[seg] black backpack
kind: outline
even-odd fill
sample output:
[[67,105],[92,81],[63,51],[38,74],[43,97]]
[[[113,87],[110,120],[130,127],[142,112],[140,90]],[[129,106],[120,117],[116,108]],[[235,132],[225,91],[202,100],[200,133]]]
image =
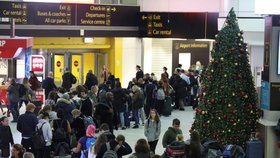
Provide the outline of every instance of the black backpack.
[[164,154],[165,156],[165,158],[185,158],[187,157],[186,148],[186,144],[184,142],[180,142],[177,141],[173,142],[167,146]]
[[62,125],[64,121],[63,119],[60,124],[59,124],[57,120],[53,121],[56,123],[57,127],[55,131],[54,132],[53,136],[54,140],[61,140],[66,139],[67,134],[63,127],[62,126]]
[[71,150],[70,151],[70,146],[65,142],[61,142],[59,143],[55,146],[55,148],[54,155],[57,156],[65,156],[69,155]]
[[46,143],[46,142],[44,138],[42,129],[43,125],[47,122],[44,122],[39,129],[37,126],[34,133],[33,133],[31,138],[35,149],[41,149],[45,147]]
[[27,92],[27,88],[22,84],[20,84],[19,87],[19,97],[21,97],[25,96]]

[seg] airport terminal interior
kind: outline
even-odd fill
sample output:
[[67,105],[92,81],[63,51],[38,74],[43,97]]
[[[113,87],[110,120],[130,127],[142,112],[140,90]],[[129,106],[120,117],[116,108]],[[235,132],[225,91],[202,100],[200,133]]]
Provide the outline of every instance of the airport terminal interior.
[[[101,130],[100,123],[107,123],[109,130],[117,136],[122,135],[133,150],[125,154],[126,148],[120,137],[111,140],[110,143],[121,143],[121,151],[117,152],[119,157],[126,157],[151,158],[157,154],[165,158],[174,157],[196,157],[207,158],[212,154],[217,157],[278,158],[280,157],[280,38],[280,12],[278,0],[195,0],[67,0],[0,0],[0,91],[0,119],[0,157],[9,157],[22,158],[16,155],[16,147],[7,143],[9,134],[4,115],[8,117],[14,144],[21,144],[27,148],[36,141],[32,140],[35,128],[27,132],[19,131],[19,126],[32,126],[25,122],[37,114],[40,126],[46,117],[52,119],[52,112],[42,112],[39,118],[39,110],[49,107],[59,116],[64,115],[66,121],[65,130],[75,131],[74,122],[80,115],[86,118],[81,118],[84,130],[77,145],[67,138],[70,151],[68,153],[74,157],[83,157],[88,145],[87,137],[96,137],[94,132],[90,134],[88,130]],[[60,139],[55,140],[55,125],[46,123],[53,132],[53,139],[44,132],[44,147],[37,149],[33,147],[26,150],[33,152],[36,158],[60,156],[53,150],[58,147]],[[138,155],[137,146],[142,137],[148,144],[149,156]],[[103,146],[97,147],[99,153],[87,152],[98,158],[106,154],[106,142]],[[154,110],[158,113],[161,124],[158,135],[157,115],[148,117]],[[36,111],[23,121],[22,116],[30,112],[30,108]],[[183,149],[173,149],[173,145],[177,147],[181,145]],[[103,134],[99,131],[96,138]],[[94,148],[95,142],[88,147]],[[195,143],[202,144],[198,148]],[[154,130],[152,134],[147,131]],[[87,116],[94,117],[90,120]],[[180,123],[175,123],[178,118]]]

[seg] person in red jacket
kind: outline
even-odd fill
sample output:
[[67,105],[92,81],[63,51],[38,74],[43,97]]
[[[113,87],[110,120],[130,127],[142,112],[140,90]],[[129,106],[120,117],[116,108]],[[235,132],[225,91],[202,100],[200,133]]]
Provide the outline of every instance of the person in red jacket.
[[30,89],[31,87],[32,91],[36,91],[39,87],[37,86],[39,86],[39,82],[37,78],[37,77],[33,71],[30,71],[30,75],[29,82],[31,84]]

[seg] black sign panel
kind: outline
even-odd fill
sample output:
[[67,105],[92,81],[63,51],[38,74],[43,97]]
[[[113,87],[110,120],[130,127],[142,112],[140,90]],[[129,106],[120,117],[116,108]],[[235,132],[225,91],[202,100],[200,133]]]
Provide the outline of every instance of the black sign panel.
[[207,20],[208,13],[173,13],[153,12],[141,12],[140,32],[141,36],[146,37],[163,37],[187,38],[191,39],[198,38],[207,38],[207,27],[213,27],[212,31],[216,32],[208,35],[212,35],[218,33],[217,21],[218,13],[212,13],[208,15],[212,18],[208,20],[210,21],[214,20],[214,24],[208,25]]
[[123,6],[118,6],[98,5],[86,5],[81,4],[76,6],[78,11],[77,14],[77,25],[83,25],[108,26],[138,26],[138,16],[139,10],[137,7]]
[[118,6],[100,5],[78,4],[47,3],[37,3],[29,2],[31,3],[19,2],[1,2],[0,9],[0,24],[6,24],[9,22],[9,18],[15,18],[16,24],[37,25],[75,25],[98,26],[138,26],[138,15],[141,9],[137,6]]
[[40,25],[75,25],[75,5],[69,4],[46,3],[32,3],[10,2],[1,2],[0,9],[1,10],[0,15],[1,20],[0,23],[5,23],[9,17],[15,18],[16,25],[17,24]]

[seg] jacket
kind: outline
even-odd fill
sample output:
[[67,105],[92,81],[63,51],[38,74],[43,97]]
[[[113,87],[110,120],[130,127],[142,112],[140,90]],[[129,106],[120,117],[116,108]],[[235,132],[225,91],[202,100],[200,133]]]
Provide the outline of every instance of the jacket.
[[147,119],[147,121],[145,123],[144,129],[144,133],[147,138],[147,141],[150,142],[157,140],[158,140],[161,132],[161,123],[160,119],[159,122],[153,121],[149,119]]
[[136,76],[137,81],[141,78],[145,77],[144,76],[144,74],[142,70],[140,69],[141,70],[137,71]]
[[85,98],[81,98],[81,113],[86,116],[92,116],[93,111],[93,107],[92,103],[89,98],[88,96]]
[[50,146],[51,145],[52,137],[52,130],[50,125],[48,121],[44,119],[40,119],[39,122],[36,127],[39,129],[42,127],[43,136],[46,142],[46,146]]
[[167,131],[165,133],[163,137],[162,142],[163,147],[167,147],[165,146],[168,145],[175,141],[176,141],[176,137],[178,134],[182,134],[182,130],[180,129],[177,130],[172,127],[169,127]]
[[86,131],[84,123],[82,117],[82,115],[78,116],[80,117],[75,118],[71,124],[71,128],[75,129],[74,130],[74,133],[76,137],[77,141],[78,140],[82,137],[86,135]]
[[142,91],[143,90],[137,89],[132,97],[132,109],[139,109],[143,107],[144,103],[144,96]]
[[74,80],[75,76],[73,74],[68,71],[64,73],[62,77],[63,82],[62,83],[62,87],[66,89],[68,92],[72,86],[72,84],[75,79]]
[[35,130],[36,125],[38,124],[38,120],[35,114],[29,111],[26,111],[25,113],[19,116],[17,125],[17,129],[22,135],[22,137],[30,138],[32,135],[32,134]]
[[[133,152],[132,151],[132,150],[128,143],[124,142],[121,146],[116,153],[117,153],[118,157],[118,158],[122,158],[122,156],[127,155]],[[102,158],[104,154],[107,150],[106,143],[102,145],[99,152],[96,157],[97,158]],[[110,149],[114,149],[118,144],[118,142],[114,140],[113,140],[111,141],[110,142]]]
[[57,101],[56,106],[56,112],[58,109],[62,109],[64,112],[65,118],[70,122],[74,121],[73,120],[73,117],[71,112],[75,109],[73,105],[72,106],[72,102],[63,98],[59,98]]
[[118,88],[114,88],[112,91],[112,92],[114,96],[114,104],[115,108],[117,111],[118,112],[124,112],[125,110],[125,106],[126,96],[123,90],[124,89]]
[[150,152],[145,153],[143,152],[136,152],[131,155],[133,155],[137,157],[138,158],[150,158],[151,156],[150,157]]
[[39,86],[38,82],[39,82],[36,76],[32,77],[30,77],[29,80],[30,85],[31,84],[30,88],[34,91],[38,89],[39,87],[37,86]]
[[4,126],[0,125],[0,149],[3,149],[1,148],[6,147],[10,145],[10,144],[13,145],[14,143],[14,142],[11,130],[9,126]]
[[8,88],[8,90],[7,88],[9,102],[18,102],[20,98],[19,96],[19,92],[18,85],[16,84],[11,84]]
[[50,77],[48,77],[43,81],[42,86],[42,88],[46,89],[45,90],[46,98],[48,96],[49,92],[51,92],[53,90],[57,89],[57,88],[54,82],[54,79]]
[[85,85],[88,89],[89,90],[90,90],[92,86],[99,84],[98,83],[97,77],[93,74],[91,73],[87,73],[85,84]]
[[174,87],[173,87],[175,91],[176,97],[179,99],[185,98],[187,95],[187,86],[188,88],[187,82],[180,78],[174,83]]

